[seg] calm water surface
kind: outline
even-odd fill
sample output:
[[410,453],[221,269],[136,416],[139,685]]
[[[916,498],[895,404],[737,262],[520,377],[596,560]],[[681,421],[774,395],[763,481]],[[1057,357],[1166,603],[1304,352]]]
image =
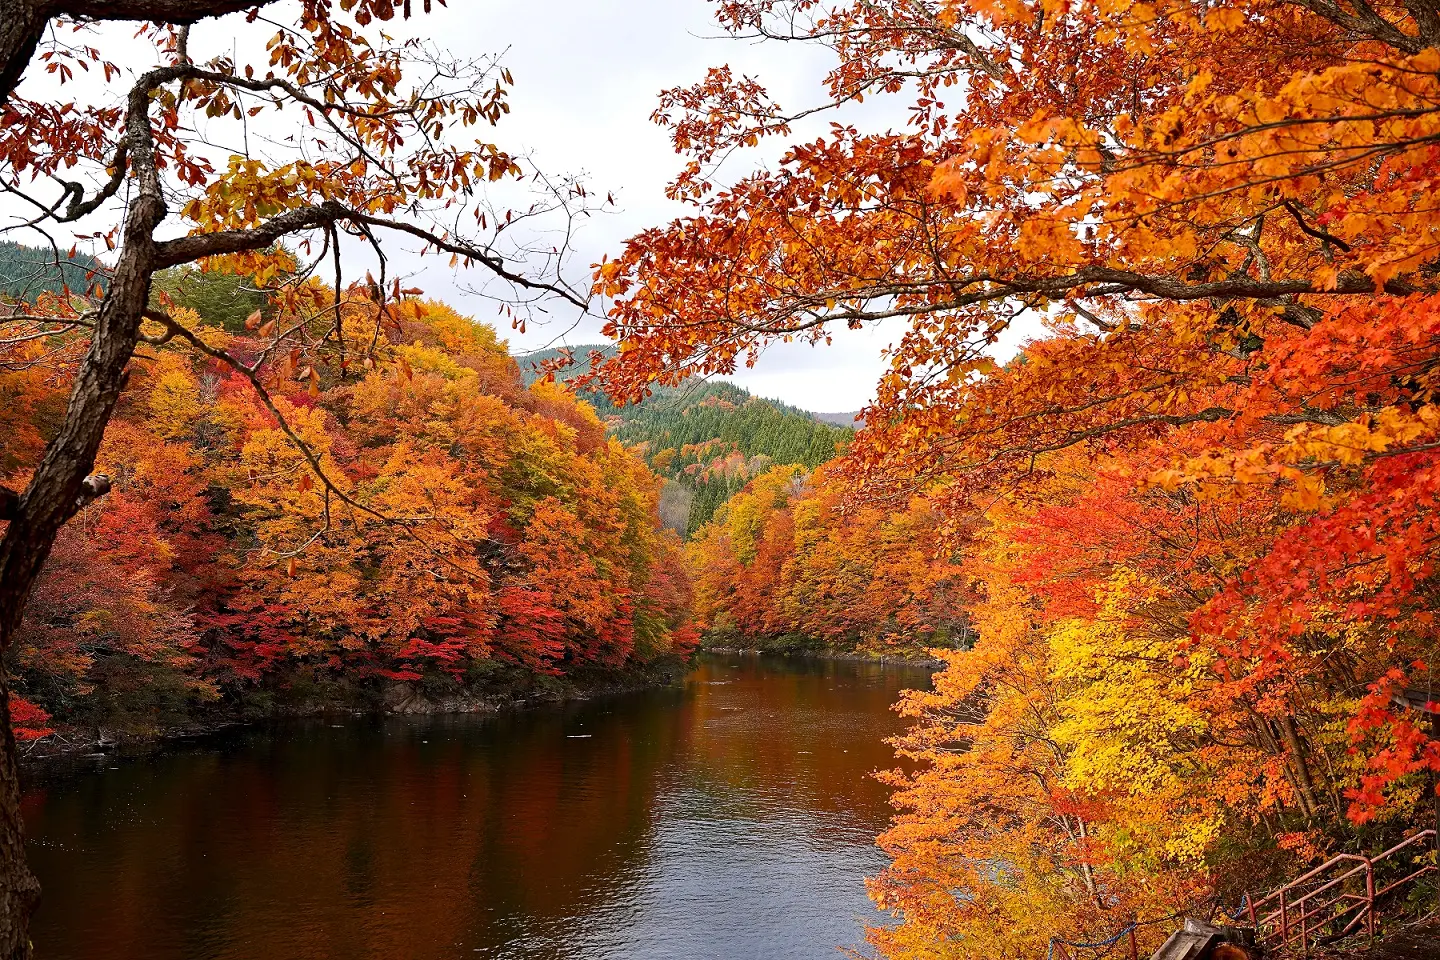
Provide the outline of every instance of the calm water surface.
[[872,839],[890,816],[884,788],[868,775],[894,763],[883,739],[902,723],[888,708],[901,688],[925,685],[929,676],[913,668],[753,657],[707,658],[681,688],[493,717],[325,720],[234,734],[150,758],[96,761],[79,772],[33,774],[25,809],[32,863],[46,890],[33,936],[41,959],[99,960],[369,958],[597,958],[601,960],[839,958],[838,946],[860,946],[864,924],[882,920],[866,899],[862,879],[882,864]]

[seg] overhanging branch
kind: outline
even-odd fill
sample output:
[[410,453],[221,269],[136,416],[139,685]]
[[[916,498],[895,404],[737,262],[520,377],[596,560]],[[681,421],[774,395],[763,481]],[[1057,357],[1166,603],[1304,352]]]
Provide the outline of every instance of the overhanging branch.
[[198,233],[155,244],[155,260],[157,267],[171,267],[212,256],[245,252],[268,247],[287,235],[309,229],[331,227],[343,223],[393,230],[418,238],[437,249],[479,262],[497,276],[523,289],[551,294],[583,310],[588,308],[588,299],[561,284],[532,280],[510,268],[502,257],[493,251],[465,241],[442,235],[407,222],[383,218],[363,213],[332,200],[317,205],[289,211],[253,228]]

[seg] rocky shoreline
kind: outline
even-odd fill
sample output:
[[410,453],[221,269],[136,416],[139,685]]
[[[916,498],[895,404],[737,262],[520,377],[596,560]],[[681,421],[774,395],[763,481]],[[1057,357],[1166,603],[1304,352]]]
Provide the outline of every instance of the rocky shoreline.
[[928,657],[909,655],[868,654],[861,652],[849,652],[803,649],[769,649],[758,647],[710,646],[701,648],[701,653],[710,653],[777,656],[853,662],[894,664],[928,669],[934,671],[944,668],[944,661]]
[[671,686],[683,680],[690,664],[678,662],[650,665],[640,672],[584,678],[567,678],[555,685],[505,691],[463,692],[437,697],[427,695],[417,684],[398,682],[374,692],[370,702],[291,704],[264,710],[248,710],[242,706],[215,709],[212,714],[142,727],[60,725],[54,734],[19,745],[22,765],[41,764],[48,760],[158,751],[171,745],[274,722],[306,718],[464,714],[495,714],[557,704],[579,702]]

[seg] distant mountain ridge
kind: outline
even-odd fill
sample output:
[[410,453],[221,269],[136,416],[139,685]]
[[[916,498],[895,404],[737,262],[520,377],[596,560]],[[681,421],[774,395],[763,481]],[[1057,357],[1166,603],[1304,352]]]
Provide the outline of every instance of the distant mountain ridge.
[[[662,516],[668,525],[684,534],[692,533],[711,518],[717,508],[756,476],[776,464],[798,464],[811,469],[832,458],[853,437],[853,429],[777,400],[756,397],[745,389],[727,381],[710,381],[658,388],[653,396],[638,404],[616,407],[602,391],[579,391],[623,443],[639,449],[654,470],[672,482],[661,502]],[[558,348],[516,356],[527,383],[540,378],[542,365],[563,355]],[[572,348],[576,363],[562,377],[588,373],[588,356],[593,349],[613,356],[613,345],[583,345]]]
[[0,241],[0,297],[31,302],[42,293],[60,294],[67,289],[76,294],[88,294],[95,285],[105,279],[105,267],[95,258],[79,252],[72,257],[65,253],[57,255],[52,249],[28,246],[8,241]]
[[850,411],[848,412],[812,412],[811,416],[823,422],[829,423],[850,428],[855,428],[864,424],[862,411]]
[[[652,403],[663,398],[695,393],[713,386],[725,390],[732,389],[745,398],[759,400],[784,412],[812,419],[823,423],[852,429],[860,417],[861,411],[845,412],[815,412],[772,398],[760,397],[746,389],[727,381],[694,381],[678,387],[656,387],[654,396],[645,402]],[[589,372],[590,366],[588,358],[592,351],[597,351],[608,358],[616,352],[613,344],[583,344],[572,348],[549,348],[531,352],[512,354],[521,368],[522,376],[528,385],[541,378],[541,364],[561,358],[568,349],[574,358],[574,365],[561,370],[557,375],[560,379],[570,379]],[[593,405],[602,418],[616,415],[626,418],[626,412],[636,410],[635,404],[618,408],[600,391],[579,391],[580,395]]]

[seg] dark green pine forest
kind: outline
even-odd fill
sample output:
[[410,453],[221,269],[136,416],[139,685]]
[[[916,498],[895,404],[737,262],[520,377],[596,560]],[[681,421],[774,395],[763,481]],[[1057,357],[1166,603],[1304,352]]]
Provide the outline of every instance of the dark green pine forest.
[[[718,508],[755,476],[776,464],[798,464],[812,469],[827,461],[854,435],[851,429],[822,421],[808,412],[778,401],[760,398],[733,383],[714,381],[660,388],[641,404],[617,407],[601,392],[583,389],[579,395],[592,404],[620,441],[641,451],[653,469],[669,481],[660,506],[666,524],[688,536],[710,519]],[[517,357],[527,382],[540,378],[543,362],[560,357],[560,350],[544,350]],[[573,348],[576,365],[559,375],[575,376],[588,371],[587,357],[592,350],[609,351],[602,345],[586,345]]]
[[[96,285],[105,286],[107,276],[106,267],[98,260],[84,253],[69,254],[49,249],[0,241],[0,300],[33,302],[43,294],[86,293]],[[160,271],[153,279],[151,301],[163,306],[166,298],[173,304],[188,307],[232,333],[243,333],[246,318],[256,310],[268,315],[270,310],[266,295],[235,274],[219,271],[205,272],[189,266]]]
[[66,290],[76,293],[88,292],[100,280],[96,274],[103,269],[99,261],[83,253],[69,256],[66,252],[0,241],[0,299],[17,300],[32,302],[43,293],[61,294]]

